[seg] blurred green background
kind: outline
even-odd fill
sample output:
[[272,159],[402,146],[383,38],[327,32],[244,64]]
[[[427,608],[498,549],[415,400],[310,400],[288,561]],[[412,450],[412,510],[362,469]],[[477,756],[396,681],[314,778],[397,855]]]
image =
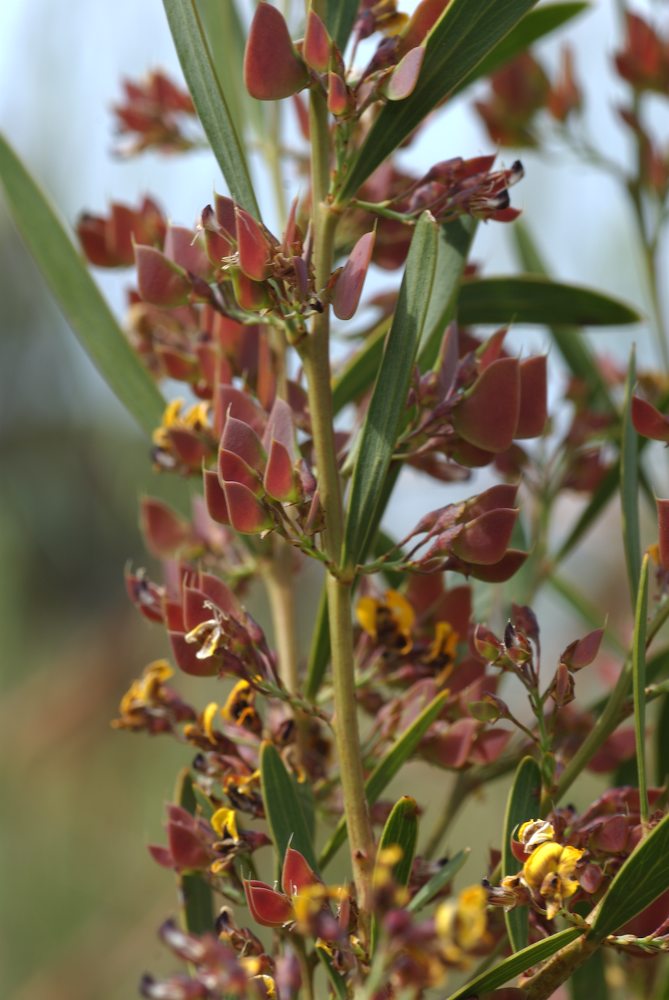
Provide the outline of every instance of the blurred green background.
[[[0,203],[0,711],[2,821],[0,832],[0,996],[20,1000],[116,1000],[134,996],[141,972],[166,967],[155,930],[176,905],[170,875],[150,861],[144,844],[161,839],[163,804],[188,753],[165,740],[115,733],[108,727],[122,692],[147,661],[164,653],[162,634],[139,618],[126,600],[122,577],[125,561],[146,562],[137,528],[136,500],[147,479],[148,449],[102,384],[60,318]],[[0,12],[0,123],[70,222],[82,208],[103,212],[110,197],[133,202],[146,190],[156,194],[176,222],[189,225],[220,183],[214,163],[205,153],[165,162],[150,154],[128,165],[110,159],[111,119],[105,108],[119,95],[121,75],[137,76],[157,63],[178,74],[160,4],[118,0],[113,7],[70,0],[65,9],[46,0],[6,0]],[[588,169],[529,158],[527,179],[514,194],[559,276],[584,280],[643,304],[638,275],[618,249],[630,241],[630,221],[608,184]],[[613,43],[612,3],[602,3],[597,13],[571,30],[593,97],[592,124],[603,142],[621,145],[611,115],[605,45]],[[616,525],[614,511],[575,565],[592,600],[617,615],[622,633],[626,628],[625,586],[620,553],[609,541]],[[489,144],[465,103],[455,105],[447,137],[434,132],[415,151],[420,163],[489,150]],[[484,850],[496,841],[484,831],[499,826],[505,782],[486,803],[473,802],[449,838],[452,849],[474,842],[479,852],[464,871],[467,882],[478,879]],[[430,506],[445,502],[442,487],[413,478],[390,512],[402,528]],[[583,628],[545,600],[539,604],[549,657]],[[475,254],[492,271],[511,266],[506,233],[493,225],[485,228]],[[396,786],[398,794],[423,781],[437,809],[436,784],[451,779],[411,768]],[[98,276],[114,307],[121,312],[126,276]],[[624,357],[635,333],[598,334],[609,349]],[[198,704],[208,700],[200,685],[189,685]],[[541,345],[540,335],[532,330],[526,344]],[[549,61],[557,56],[553,42],[544,49]],[[584,803],[593,786],[577,793]],[[582,226],[574,240],[574,219]]]

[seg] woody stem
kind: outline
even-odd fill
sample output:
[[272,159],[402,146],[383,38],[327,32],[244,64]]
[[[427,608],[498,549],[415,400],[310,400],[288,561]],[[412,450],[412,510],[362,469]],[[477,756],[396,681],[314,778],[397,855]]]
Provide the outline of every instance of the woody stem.
[[[351,611],[352,582],[328,572],[326,580],[328,602],[335,711],[334,725],[353,873],[363,925],[371,911],[371,871],[374,853],[374,840],[367,807],[356,702]],[[336,567],[340,561],[344,521],[343,499],[335,447],[329,349],[329,306],[324,304],[323,311],[314,315],[311,330],[301,349],[307,386],[320,499],[325,519],[323,545],[330,564]],[[330,140],[324,95],[314,88],[311,93],[310,112],[312,151],[312,191],[315,282],[318,293],[327,285],[333,266],[337,218],[328,201],[330,170]]]

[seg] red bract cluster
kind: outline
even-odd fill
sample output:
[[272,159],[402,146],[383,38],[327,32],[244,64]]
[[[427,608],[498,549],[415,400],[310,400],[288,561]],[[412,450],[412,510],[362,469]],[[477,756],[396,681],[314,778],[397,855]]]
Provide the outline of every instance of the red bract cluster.
[[123,103],[116,104],[113,109],[118,134],[127,140],[117,150],[123,155],[134,155],[147,149],[154,148],[164,153],[184,152],[197,143],[184,129],[184,125],[194,121],[196,114],[190,94],[177,85],[161,71],[153,71],[145,80],[137,82],[128,80],[124,81],[124,92]]

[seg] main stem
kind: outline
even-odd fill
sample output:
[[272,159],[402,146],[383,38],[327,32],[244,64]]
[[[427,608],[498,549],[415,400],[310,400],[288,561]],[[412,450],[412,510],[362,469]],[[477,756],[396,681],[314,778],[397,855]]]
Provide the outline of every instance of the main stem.
[[[371,915],[371,874],[374,855],[374,841],[366,800],[356,701],[351,610],[352,583],[329,573],[326,580],[328,603],[335,712],[334,724],[347,829],[358,902],[364,930]],[[329,348],[329,307],[326,303],[322,312],[315,315],[310,333],[303,345],[302,354],[308,393],[320,499],[325,519],[324,548],[331,564],[336,567],[340,563],[344,518],[342,492],[335,448]],[[333,265],[337,217],[328,203],[330,168],[330,142],[326,104],[322,94],[314,89],[311,94],[310,111],[312,154],[312,215],[315,279],[318,292],[327,285]]]

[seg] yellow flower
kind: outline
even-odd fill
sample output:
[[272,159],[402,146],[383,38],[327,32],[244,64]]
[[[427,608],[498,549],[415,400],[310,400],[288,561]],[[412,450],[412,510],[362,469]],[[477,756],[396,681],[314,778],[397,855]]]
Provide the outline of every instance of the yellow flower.
[[584,851],[570,846],[563,846],[557,843],[547,841],[536,847],[525,863],[522,870],[522,879],[531,891],[538,893],[545,900],[547,919],[552,919],[563,906],[565,901],[575,894],[579,888],[579,881],[573,877]]
[[363,630],[374,639],[386,646],[394,646],[401,653],[407,653],[412,647],[411,632],[415,619],[414,609],[404,596],[395,590],[388,590],[382,600],[367,596],[361,598],[356,607],[356,617]]
[[427,662],[432,662],[438,659],[445,659],[451,662],[456,656],[459,637],[449,622],[443,621],[438,621],[435,625],[435,634],[430,646],[427,658]]
[[555,831],[553,826],[547,821],[539,819],[527,821],[518,828],[517,835],[517,840],[524,845],[525,853],[529,853],[541,843],[552,841],[555,839]]
[[262,731],[262,722],[255,708],[256,692],[247,680],[239,680],[232,689],[221,711],[222,716],[228,723],[245,728],[257,734]]
[[468,954],[479,949],[488,942],[487,919],[487,910],[488,894],[482,885],[473,885],[461,891],[456,901],[451,901],[441,904],[436,913],[436,929],[442,940],[446,959],[451,964],[462,964],[467,961]]
[[211,825],[217,834],[222,839],[229,837],[236,841],[239,841],[239,836],[235,810],[230,808],[221,807],[211,816]]

